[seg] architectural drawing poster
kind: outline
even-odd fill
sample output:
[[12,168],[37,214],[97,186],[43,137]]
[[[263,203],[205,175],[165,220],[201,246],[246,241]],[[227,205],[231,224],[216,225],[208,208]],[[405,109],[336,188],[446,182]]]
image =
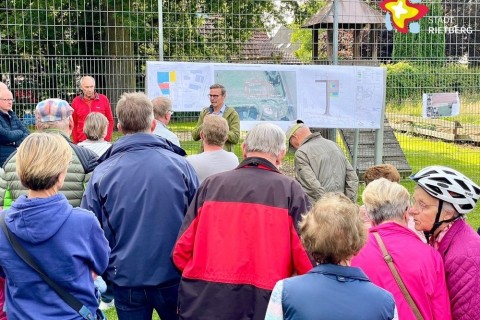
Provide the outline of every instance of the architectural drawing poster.
[[152,99],[158,96],[168,96],[172,101],[174,111],[199,111],[209,105],[209,86],[214,83],[219,83],[225,86],[227,91],[226,104],[235,108],[240,116],[242,130],[247,130],[260,121],[267,121],[275,123],[285,128],[299,118],[311,127],[332,128],[360,128],[379,129],[382,121],[382,111],[384,107],[386,72],[383,67],[342,66],[287,65],[234,64],[174,62],[147,62],[147,76],[146,93]]

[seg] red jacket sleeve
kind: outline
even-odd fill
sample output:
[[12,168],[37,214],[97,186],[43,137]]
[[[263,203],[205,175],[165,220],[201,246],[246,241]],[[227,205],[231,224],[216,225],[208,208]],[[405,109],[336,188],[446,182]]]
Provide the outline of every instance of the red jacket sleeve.
[[107,134],[105,138],[106,141],[111,141],[114,125],[114,120],[113,115],[110,104],[109,99],[106,97],[105,96],[106,102],[105,111],[105,115],[108,120],[109,123],[107,131]]
[[79,140],[79,137],[77,133],[78,129],[78,119],[77,102],[77,98],[75,98],[72,102],[72,104],[71,105],[74,110],[73,115],[72,113],[73,122],[72,139],[75,144],[77,144]]
[[200,213],[203,201],[203,196],[204,192],[202,187],[200,187],[195,194],[193,199],[188,209],[184,220],[180,229],[178,238],[174,247],[172,255],[174,265],[182,272],[192,258],[193,254],[193,251],[197,229],[199,213]]

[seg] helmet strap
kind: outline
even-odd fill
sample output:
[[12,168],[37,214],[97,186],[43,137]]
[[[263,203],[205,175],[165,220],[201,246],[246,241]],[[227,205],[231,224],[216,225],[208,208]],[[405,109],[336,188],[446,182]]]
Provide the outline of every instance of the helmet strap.
[[434,235],[435,231],[444,223],[448,223],[457,220],[462,215],[457,215],[454,217],[445,220],[439,221],[441,214],[443,206],[443,200],[439,200],[439,203],[437,212],[434,224],[433,225],[431,230],[427,232],[423,232],[426,238],[428,244],[433,245],[433,242],[435,238],[431,238],[432,241],[430,243],[430,237]]
[[[438,228],[443,222],[439,222],[443,206],[443,200],[438,199],[440,200],[439,201],[437,212],[435,219],[435,221],[432,227],[429,231],[424,232],[425,237],[427,241],[427,243],[431,244],[430,242],[430,238]],[[432,240],[433,242],[433,237]]]

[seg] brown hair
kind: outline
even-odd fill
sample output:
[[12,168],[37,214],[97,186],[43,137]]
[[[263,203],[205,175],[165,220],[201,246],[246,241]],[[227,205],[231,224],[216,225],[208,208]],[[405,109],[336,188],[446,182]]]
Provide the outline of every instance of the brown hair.
[[214,115],[206,115],[203,122],[202,129],[203,137],[205,141],[208,145],[213,145],[222,147],[226,141],[228,137],[229,126],[227,120],[220,116]]
[[217,83],[212,85],[211,84],[210,89],[221,89],[221,92],[222,96],[225,96],[226,92],[226,88],[222,85]]
[[161,117],[165,117],[168,111],[171,111],[172,107],[172,103],[170,99],[166,97],[161,96],[156,98],[152,100],[154,116],[156,118]]
[[116,112],[119,123],[124,134],[129,134],[143,132],[150,132],[151,125],[153,120],[153,107],[152,103],[144,93],[140,92],[135,92],[131,93],[124,93],[119,100],[116,107]]
[[389,164],[379,164],[381,165],[376,165],[368,168],[365,173],[364,178],[365,184],[367,185],[371,182],[382,177],[387,179],[393,182],[399,182],[400,180],[400,175],[398,171],[393,165]]
[[365,228],[359,214],[359,206],[353,202],[344,195],[340,193],[327,193],[318,200],[315,205],[308,213],[303,216],[299,226],[302,241],[306,250],[312,255],[316,262],[323,264],[329,263],[338,264],[342,261],[350,258],[359,252],[366,242],[366,233]]

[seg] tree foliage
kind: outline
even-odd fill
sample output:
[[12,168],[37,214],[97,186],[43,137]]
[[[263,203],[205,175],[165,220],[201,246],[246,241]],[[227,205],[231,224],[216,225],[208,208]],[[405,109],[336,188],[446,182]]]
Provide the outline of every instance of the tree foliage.
[[[215,61],[227,61],[238,52],[254,31],[268,29],[270,25],[286,20],[285,12],[293,13],[306,9],[295,1],[280,2],[272,0],[245,0],[241,1],[221,0],[163,0],[161,11],[158,7],[159,1],[145,0],[133,1],[121,0],[50,0],[34,1],[2,0],[0,4],[0,55],[9,59],[2,59],[0,72],[11,74],[15,83],[15,74],[30,74],[38,87],[67,89],[71,92],[75,90],[74,73],[94,75],[97,79],[97,86],[106,87],[119,86],[121,90],[143,85],[138,76],[144,72],[144,60],[159,59],[159,46],[163,51],[164,60]],[[58,92],[48,91],[45,96],[59,96]],[[159,20],[159,10],[163,13]]]
[[480,46],[478,45],[480,42],[480,5],[479,1],[458,1],[454,2],[448,1],[444,1],[444,13],[445,17],[450,17],[450,19],[446,19],[446,27],[452,27],[456,26],[460,28],[464,27],[467,31],[462,33],[450,32],[446,32],[446,56],[459,57],[467,55],[471,63],[478,65],[480,62]]
[[324,1],[305,1],[303,4],[298,6],[295,16],[294,21],[289,26],[290,29],[294,30],[291,37],[291,43],[299,43],[300,47],[295,51],[295,55],[301,62],[308,63],[312,61],[313,43],[312,30],[309,28],[301,28],[301,26],[307,22],[312,16],[325,6],[326,2]]
[[443,8],[440,0],[432,0],[428,5],[429,9],[429,13],[424,17],[419,20],[420,24],[420,32],[416,34],[412,33],[403,34],[399,32],[395,32],[394,39],[393,56],[394,60],[429,60],[433,62],[444,62],[445,52],[445,36],[443,32],[432,32],[432,30],[436,30],[443,27],[443,21],[439,18],[443,17]]

